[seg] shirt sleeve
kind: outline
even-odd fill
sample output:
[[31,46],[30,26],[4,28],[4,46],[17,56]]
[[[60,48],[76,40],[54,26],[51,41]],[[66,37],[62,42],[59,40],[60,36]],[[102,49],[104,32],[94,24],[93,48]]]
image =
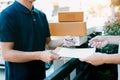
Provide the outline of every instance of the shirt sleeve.
[[3,11],[0,15],[0,42],[14,42],[14,22],[11,16],[4,12]]
[[45,30],[46,34],[45,32],[46,36],[46,37],[50,37],[50,33],[49,26],[47,18],[45,14],[43,14],[44,19],[42,20],[44,20]]

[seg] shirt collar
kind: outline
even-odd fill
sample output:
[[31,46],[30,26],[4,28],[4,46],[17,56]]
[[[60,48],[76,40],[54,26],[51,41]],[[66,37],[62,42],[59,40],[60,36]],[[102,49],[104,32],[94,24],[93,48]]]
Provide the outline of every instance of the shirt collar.
[[[15,6],[16,7],[20,10],[27,14],[30,13],[31,13],[31,11],[20,3],[16,1],[14,2]],[[33,5],[32,10],[32,12],[37,13]]]

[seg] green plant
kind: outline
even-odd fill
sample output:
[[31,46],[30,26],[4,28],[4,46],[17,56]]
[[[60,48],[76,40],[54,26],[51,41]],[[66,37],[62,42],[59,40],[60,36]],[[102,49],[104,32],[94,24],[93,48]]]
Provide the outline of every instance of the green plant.
[[104,25],[104,29],[105,35],[120,35],[120,21],[116,21],[111,23],[110,20],[105,27]]

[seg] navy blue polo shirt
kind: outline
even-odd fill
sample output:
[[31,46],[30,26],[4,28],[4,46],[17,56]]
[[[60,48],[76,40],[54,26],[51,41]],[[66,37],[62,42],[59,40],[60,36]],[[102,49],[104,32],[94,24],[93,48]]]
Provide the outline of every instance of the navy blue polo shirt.
[[[0,41],[3,42],[14,42],[14,48],[12,49],[16,50],[30,52],[37,51],[41,51],[45,50],[45,46],[46,38],[51,36],[50,35],[48,24],[46,17],[46,16],[43,12],[39,11],[33,7],[32,11],[29,10],[18,2],[16,0],[13,4],[1,12],[0,17]],[[6,80],[43,80],[44,77],[45,79],[45,67],[44,62],[35,60],[36,61],[32,61],[23,63],[19,63],[7,62],[6,60],[5,64]]]

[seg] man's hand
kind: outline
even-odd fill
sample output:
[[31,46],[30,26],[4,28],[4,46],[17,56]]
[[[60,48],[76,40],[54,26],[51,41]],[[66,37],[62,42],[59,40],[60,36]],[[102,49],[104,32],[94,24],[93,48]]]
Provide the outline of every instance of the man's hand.
[[60,56],[55,53],[53,53],[55,52],[50,50],[48,51],[44,51],[39,54],[38,57],[40,56],[39,60],[41,60],[47,63],[49,63],[54,60],[60,59]]
[[75,39],[73,37],[69,36],[65,36],[64,40],[63,41],[63,46],[68,47],[75,46]]

